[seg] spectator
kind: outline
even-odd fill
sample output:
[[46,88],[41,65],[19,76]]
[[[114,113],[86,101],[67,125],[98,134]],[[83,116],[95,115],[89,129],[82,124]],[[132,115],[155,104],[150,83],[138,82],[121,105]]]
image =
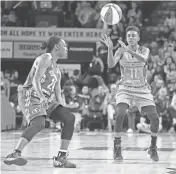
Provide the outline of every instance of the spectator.
[[171,71],[167,72],[167,80],[169,80],[175,82],[176,76],[176,64],[175,63],[171,63],[169,68],[171,68],[169,70]]
[[10,82],[11,93],[10,94],[11,98],[14,94],[16,97],[17,93],[17,88],[19,84],[21,84],[20,80],[18,79],[19,77],[18,71],[16,70],[12,70],[12,72]]
[[170,31],[168,26],[164,26],[166,27],[161,27],[159,32],[157,41],[160,42],[161,46],[166,40],[167,42],[167,38],[168,39],[170,35]]
[[105,95],[106,97],[103,86],[99,86],[98,89],[98,93],[93,96],[92,97],[91,102],[90,100],[89,110],[92,111],[96,112],[100,112],[101,116],[102,115],[105,109],[106,109],[104,103]]
[[128,11],[127,5],[125,4],[126,3],[121,1],[117,2],[116,0],[117,5],[121,8],[123,13],[126,14],[127,14],[127,9]]
[[142,113],[140,119],[140,123],[137,124],[137,128],[139,133],[150,133],[150,121],[145,113]]
[[129,10],[127,16],[129,21],[129,25],[136,25],[140,27],[142,26],[142,22],[141,24],[142,20],[142,12],[135,2],[132,2],[131,5],[132,8]]
[[112,126],[114,122],[113,123],[114,119],[114,116],[116,112],[116,93],[117,89],[116,84],[112,84],[110,87],[110,93],[106,95],[105,100],[105,106],[107,106],[107,110],[108,126],[108,131],[112,132],[110,131],[112,131]]
[[167,95],[167,88],[161,88],[158,92],[158,93],[155,100],[156,104],[157,111],[159,115],[162,119],[162,123],[163,131],[167,131],[166,132],[171,128],[172,124],[172,120],[171,116],[168,111],[169,105],[169,97]]
[[9,10],[5,9],[4,9],[2,14],[1,12],[1,25],[2,27],[7,25],[8,20]]
[[97,75],[95,75],[91,77],[96,80],[98,84],[99,85],[95,88],[91,90],[91,96],[93,97],[98,94],[96,93],[99,93],[99,88],[100,86],[103,87],[103,91],[104,89],[103,93],[107,93],[109,90],[105,83],[104,84],[104,80],[102,79],[103,78]]
[[135,124],[136,114],[138,111],[138,109],[135,102],[134,104],[132,100],[132,102],[131,105],[128,110],[127,112],[128,122],[128,128],[127,133],[133,133],[133,132],[135,129]]
[[98,55],[96,56],[94,56],[90,64],[88,71],[90,74],[91,75],[101,75],[104,71],[104,65],[102,60]]
[[170,30],[173,30],[176,26],[176,18],[175,11],[170,11],[169,17],[166,18],[164,23],[164,27],[165,26],[169,27]]
[[90,93],[89,95],[89,90],[88,86],[83,86],[81,94],[78,94],[78,96],[82,99],[83,103],[82,108],[82,113],[83,117],[84,115],[88,116],[89,114],[88,108],[91,97]]
[[81,74],[80,70],[77,69],[73,71],[73,74],[70,79],[74,85],[75,86],[79,88],[77,89],[81,89],[83,84],[83,82],[81,80]]
[[169,43],[165,54],[165,57],[172,57],[174,63],[176,64],[176,51],[174,51],[174,45],[171,43]]
[[173,42],[175,49],[176,48],[176,44],[175,45],[174,43],[176,43],[176,27],[175,28],[173,31],[172,30],[169,38],[169,40]]
[[158,44],[155,42],[151,42],[150,47],[149,45],[150,49],[150,54],[153,56],[158,55]]
[[5,70],[4,74],[4,78],[10,81],[11,75],[10,71],[8,69],[6,70]]
[[17,14],[18,12],[18,18],[20,22],[20,24],[18,25],[25,27],[30,27],[31,25],[31,23],[30,23],[32,16],[33,18],[32,14],[33,15],[32,11],[31,2],[27,1],[22,3],[21,3],[18,8],[17,11],[18,9]]
[[174,49],[174,45],[172,43],[168,43],[165,51],[165,57],[171,57],[175,56],[176,51],[175,53]]
[[82,121],[82,128],[87,128],[87,124],[88,118],[90,114],[89,111],[89,107],[88,109],[91,97],[91,95],[90,95],[88,86],[83,86],[81,94],[78,94],[78,95],[82,100],[83,104],[82,102],[82,109],[81,113],[83,118]]
[[168,84],[167,82],[168,95],[170,98],[171,100],[173,95],[176,91],[176,83],[173,83],[169,82]]
[[[146,113],[143,112],[141,113],[140,122],[136,125],[139,133],[151,133],[150,128],[150,121],[147,116]],[[161,120],[160,118],[159,131],[160,133],[162,129]]]
[[82,27],[85,28],[95,28],[96,24],[96,13],[95,8],[94,10],[91,6],[91,2],[89,1],[82,1],[81,4],[80,12],[78,14],[78,19],[81,24]]
[[174,93],[173,96],[169,110],[169,114],[170,113],[173,120],[173,127],[176,133],[176,93]]
[[136,16],[138,14],[136,12],[137,8],[137,4],[135,2],[131,2],[131,8],[128,12],[127,15],[128,19],[132,16]]
[[123,35],[118,28],[118,26],[117,25],[113,25],[111,30],[110,34],[109,34],[111,39],[113,43],[113,53],[115,53],[115,52],[118,48],[120,45],[118,41],[118,40],[122,40],[123,39]]
[[1,78],[1,83],[0,81],[1,85],[1,94],[5,95],[7,98],[8,100],[10,97],[10,83],[8,79],[4,78],[3,72],[1,70],[0,74]]
[[81,112],[82,104],[82,100],[78,97],[76,89],[76,87],[74,86],[69,87],[71,88],[71,90],[69,96],[65,97],[65,100],[66,106],[70,111],[74,113],[75,117],[75,131],[78,132],[80,131],[81,126],[81,122],[82,118],[80,112]]
[[54,2],[50,2],[52,3],[52,7],[53,7],[52,11],[58,11],[56,12],[63,11],[64,2],[62,1],[52,1]]
[[16,12],[13,10],[11,10],[8,16],[8,20],[7,21],[6,26],[16,26],[17,19]]
[[176,81],[176,64],[174,63],[172,58],[170,57],[169,56],[166,60],[166,65],[164,67],[164,71],[166,75],[166,82],[168,82],[175,83]]
[[155,75],[154,77],[154,81],[151,83],[151,87],[152,93],[155,97],[158,92],[160,88],[164,86],[164,82],[162,78],[161,80],[159,75]]

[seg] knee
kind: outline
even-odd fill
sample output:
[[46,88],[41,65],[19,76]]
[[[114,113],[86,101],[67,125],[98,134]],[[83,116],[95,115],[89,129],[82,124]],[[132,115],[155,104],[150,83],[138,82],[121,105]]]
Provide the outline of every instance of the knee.
[[33,124],[32,126],[36,128],[38,132],[39,132],[45,128],[45,121],[43,122],[41,122],[37,124]]
[[154,115],[150,118],[152,118],[152,122],[153,122],[158,125],[159,125],[159,118],[158,114],[152,114]]
[[75,115],[73,113],[69,112],[68,111],[67,115],[65,115],[64,119],[65,117],[64,121],[64,124],[74,124],[75,122]]
[[39,131],[43,130],[45,127],[45,122],[41,123],[40,125],[36,125],[36,127],[37,127]]

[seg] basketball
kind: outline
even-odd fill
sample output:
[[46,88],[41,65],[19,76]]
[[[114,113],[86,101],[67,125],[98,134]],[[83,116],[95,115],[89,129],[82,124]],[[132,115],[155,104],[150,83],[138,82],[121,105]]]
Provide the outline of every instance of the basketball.
[[122,12],[121,8],[117,5],[112,3],[109,3],[107,4],[102,8],[100,13],[102,21],[107,24],[110,25],[114,25],[116,24],[121,20],[122,16]]

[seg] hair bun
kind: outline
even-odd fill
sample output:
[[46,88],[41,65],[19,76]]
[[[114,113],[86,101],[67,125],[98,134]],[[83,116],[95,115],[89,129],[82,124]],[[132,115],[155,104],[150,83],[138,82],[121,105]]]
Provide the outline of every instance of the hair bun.
[[41,46],[41,49],[44,50],[48,47],[48,44],[45,42],[43,42]]

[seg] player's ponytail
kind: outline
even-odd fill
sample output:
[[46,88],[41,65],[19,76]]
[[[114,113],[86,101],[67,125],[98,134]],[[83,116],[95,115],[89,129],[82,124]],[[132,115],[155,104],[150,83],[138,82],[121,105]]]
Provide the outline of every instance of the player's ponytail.
[[41,46],[41,49],[44,50],[48,47],[47,43],[45,42],[43,42]]
[[59,37],[55,36],[51,36],[47,41],[42,43],[41,48],[42,50],[46,50],[46,53],[51,53],[51,52],[53,49],[56,43],[57,45],[59,43],[61,39]]

